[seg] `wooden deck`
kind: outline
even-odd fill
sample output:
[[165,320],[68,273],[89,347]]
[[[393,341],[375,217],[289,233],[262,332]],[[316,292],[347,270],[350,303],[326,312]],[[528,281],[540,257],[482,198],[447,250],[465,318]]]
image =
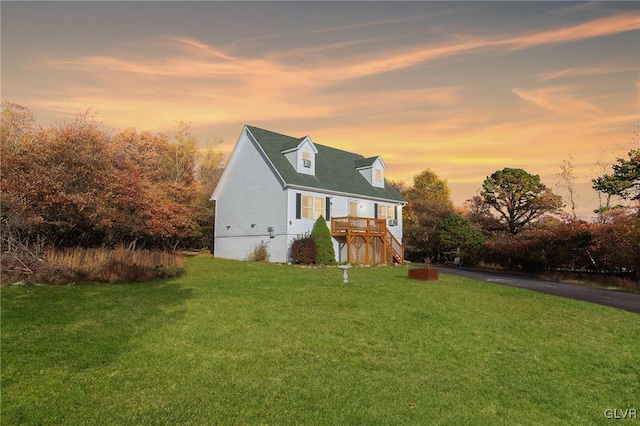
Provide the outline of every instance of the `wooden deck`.
[[335,217],[331,219],[331,234],[335,237],[345,237],[347,249],[347,262],[357,264],[370,264],[391,263],[396,262],[402,264],[404,263],[404,247],[393,235],[387,227],[387,223],[385,219],[380,219],[356,217]]

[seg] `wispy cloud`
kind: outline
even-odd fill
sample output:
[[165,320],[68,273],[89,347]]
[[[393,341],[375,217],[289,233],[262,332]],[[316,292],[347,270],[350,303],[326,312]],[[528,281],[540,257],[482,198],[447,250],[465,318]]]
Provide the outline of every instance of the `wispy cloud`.
[[548,15],[566,15],[579,13],[583,13],[597,10],[602,8],[604,2],[594,1],[589,2],[581,3],[569,3],[569,5],[553,9],[548,12]]
[[313,46],[289,49],[273,52],[269,52],[269,57],[275,60],[280,60],[283,58],[289,58],[293,57],[298,58],[305,58],[311,55],[317,54],[321,52],[326,52],[334,50],[345,49],[363,45],[377,43],[390,40],[392,39],[387,37],[385,38],[372,38],[357,40],[344,41]]
[[460,37],[459,41],[445,45],[414,48],[401,53],[389,54],[347,66],[342,70],[344,78],[350,78],[367,75],[383,73],[414,66],[418,64],[443,58],[449,56],[487,49],[496,49],[519,50],[541,45],[563,43],[616,34],[628,31],[640,30],[640,14],[635,13],[626,15],[619,15],[593,20],[582,24],[563,27],[551,30],[501,38]]
[[514,49],[522,49],[539,45],[572,42],[597,37],[607,36],[629,31],[640,30],[640,13],[630,13],[628,14],[620,14],[594,20],[576,25],[572,25],[555,29],[515,37],[505,40],[505,44],[512,45]]
[[512,93],[524,100],[530,102],[539,107],[553,112],[560,115],[578,115],[586,113],[593,114],[601,113],[602,111],[598,106],[586,100],[578,98],[575,94],[571,93],[571,88],[566,86],[556,86],[529,90],[525,89],[513,88]]
[[[186,37],[170,37],[157,41],[167,45],[173,44],[173,49],[161,57],[141,59],[136,51],[130,54],[130,59],[121,56],[93,55],[62,60],[53,59],[46,62],[45,66],[55,69],[75,69],[89,72],[106,70],[163,77],[178,77],[193,78],[226,76],[238,81],[253,79],[259,76],[272,80],[283,80],[292,83],[315,82],[312,86],[385,73],[408,68],[427,62],[451,56],[488,49],[523,49],[538,45],[563,43],[640,29],[640,14],[627,14],[603,18],[576,25],[522,35],[488,39],[478,38],[467,38],[443,45],[415,46],[400,52],[392,51],[383,51],[368,55],[336,60],[328,58],[322,63],[309,67],[302,63],[287,66],[276,57],[264,58],[233,55],[221,48]],[[348,42],[306,48],[308,52],[330,49],[358,42]]]
[[464,9],[459,8],[408,17],[361,22],[347,25],[303,31],[279,33],[247,38],[238,40],[232,43],[230,47],[234,49],[240,48],[244,44],[248,43],[253,46],[255,41],[261,41],[285,38],[297,38],[301,36],[343,32],[361,28],[380,26],[394,24],[408,23],[413,21],[424,20],[435,17],[453,13],[458,13]]
[[619,67],[601,66],[599,67],[575,67],[562,69],[560,70],[547,72],[540,75],[542,81],[548,81],[561,78],[572,77],[581,77],[601,75],[631,72],[638,72],[638,68],[626,67]]

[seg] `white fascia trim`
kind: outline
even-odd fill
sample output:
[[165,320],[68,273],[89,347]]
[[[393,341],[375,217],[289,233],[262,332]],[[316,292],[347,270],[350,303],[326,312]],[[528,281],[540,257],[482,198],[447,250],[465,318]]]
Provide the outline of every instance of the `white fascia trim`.
[[[376,161],[379,161],[380,162],[383,169],[384,170],[386,170],[386,166],[384,162],[380,156],[378,156]],[[374,163],[375,165],[375,160]]]
[[349,193],[342,192],[322,189],[297,185],[285,185],[286,188],[306,191],[331,195],[336,195],[369,200],[376,201],[382,201],[395,204],[400,204],[403,206],[407,204],[407,201],[402,201],[396,200],[377,197],[366,196],[361,194]]
[[356,170],[360,171],[361,170],[371,169],[374,167],[375,163],[379,161],[381,165],[383,170],[386,170],[386,166],[381,157],[377,155],[376,160],[373,161],[371,165],[359,167],[356,167]]
[[307,142],[311,145],[312,149],[316,155],[318,152],[314,142],[311,140],[310,136],[307,135],[299,145],[299,147],[306,142]]
[[240,136],[237,141],[235,146],[226,162],[225,166],[218,182],[209,200],[210,201],[217,201],[217,196],[222,187],[227,180],[225,171],[226,172],[229,165],[232,164],[232,159],[236,151],[237,145],[239,141],[241,136]]
[[302,144],[303,145],[307,142],[309,142],[314,153],[317,155],[318,151],[315,145],[308,135],[296,146],[297,147],[290,148],[286,150],[280,151],[283,154],[285,154],[297,151],[301,148]]

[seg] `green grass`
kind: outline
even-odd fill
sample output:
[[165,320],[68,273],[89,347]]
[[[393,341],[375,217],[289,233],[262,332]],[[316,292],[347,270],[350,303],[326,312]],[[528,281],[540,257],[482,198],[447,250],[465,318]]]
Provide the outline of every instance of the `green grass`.
[[459,425],[478,424],[608,424],[605,409],[640,408],[640,315],[601,306],[445,275],[437,282],[408,281],[406,267],[351,268],[349,284],[343,286],[338,269],[305,269],[292,266],[226,261],[200,257],[187,259],[187,274],[180,278],[143,284],[28,287],[2,287],[2,375],[1,424],[84,424],[400,424]]

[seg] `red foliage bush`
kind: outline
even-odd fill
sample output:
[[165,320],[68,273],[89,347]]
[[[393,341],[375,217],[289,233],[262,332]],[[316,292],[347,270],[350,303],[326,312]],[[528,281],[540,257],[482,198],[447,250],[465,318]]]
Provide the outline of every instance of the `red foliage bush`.
[[293,240],[290,250],[290,257],[293,262],[304,264],[313,264],[318,254],[318,249],[315,240],[309,235],[305,235],[303,236],[299,236]]

